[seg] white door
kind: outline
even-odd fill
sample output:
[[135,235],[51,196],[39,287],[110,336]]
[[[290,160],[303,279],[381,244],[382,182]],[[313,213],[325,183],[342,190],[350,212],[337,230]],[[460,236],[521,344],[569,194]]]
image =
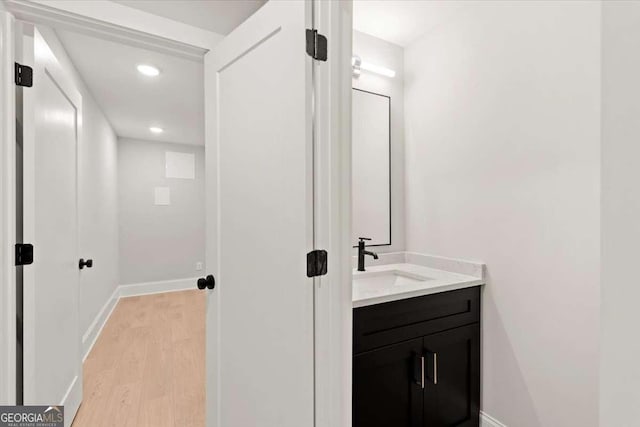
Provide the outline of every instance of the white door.
[[40,33],[34,29],[33,34],[24,36],[24,63],[33,65],[33,87],[23,89],[24,199],[24,241],[34,245],[34,263],[24,267],[24,404],[65,405],[65,426],[70,424],[81,402],[82,390],[81,339],[79,331],[79,277],[77,243],[77,149],[81,118],[81,96],[61,67]]
[[206,143],[207,185],[207,266],[217,279],[216,288],[209,292],[207,311],[207,423],[208,427],[311,427],[314,422],[314,327],[313,280],[306,277],[306,253],[311,250],[313,226],[311,113],[311,59],[305,52],[305,20],[309,4],[301,1],[271,1],[266,4],[205,56],[205,70],[207,139]]

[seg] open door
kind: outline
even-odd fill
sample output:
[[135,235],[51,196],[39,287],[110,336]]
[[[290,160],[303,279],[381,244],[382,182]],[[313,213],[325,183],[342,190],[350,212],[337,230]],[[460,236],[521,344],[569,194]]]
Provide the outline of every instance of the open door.
[[209,291],[207,311],[207,425],[219,427],[244,426],[280,427],[305,427],[314,425],[314,299],[313,280],[306,275],[306,254],[313,248],[313,150],[311,134],[311,59],[305,51],[305,25],[311,2],[270,1],[229,35],[205,57],[207,208],[207,266],[216,278],[216,288]]
[[23,63],[33,64],[33,87],[22,89],[23,113],[23,241],[34,245],[34,264],[23,266],[23,358],[24,362],[23,399],[25,405],[65,405],[65,426],[70,425],[81,401],[82,389],[81,336],[79,332],[79,276],[77,243],[77,152],[82,112],[82,100],[79,92],[62,68],[41,34],[32,27],[26,27],[23,42]]

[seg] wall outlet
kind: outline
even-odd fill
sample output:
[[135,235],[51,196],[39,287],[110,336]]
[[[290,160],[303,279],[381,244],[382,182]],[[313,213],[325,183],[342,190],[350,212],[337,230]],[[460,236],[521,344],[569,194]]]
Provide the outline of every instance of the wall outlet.
[[196,265],[196,271],[200,271],[203,270],[203,263],[201,262],[197,262]]

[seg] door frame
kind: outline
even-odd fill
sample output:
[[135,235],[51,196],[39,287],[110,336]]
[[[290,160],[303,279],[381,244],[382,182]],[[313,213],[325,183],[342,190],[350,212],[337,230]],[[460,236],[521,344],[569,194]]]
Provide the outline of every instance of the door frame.
[[351,118],[353,5],[351,0],[335,1],[314,1],[313,22],[316,29],[328,38],[328,60],[325,64],[314,61],[314,90],[316,121],[314,133],[315,143],[315,238],[317,247],[328,250],[328,274],[314,283],[316,316],[315,322],[316,372],[316,427],[352,427],[352,306],[351,179]]
[[[352,1],[330,2],[308,0],[312,5],[312,22],[319,32],[328,38],[328,63],[314,61],[315,157],[314,169],[316,218],[315,234],[316,246],[329,252],[329,274],[314,280],[315,304],[315,427],[351,426],[351,332],[352,328],[351,269],[351,83]],[[13,76],[13,64],[15,57],[13,36],[15,19],[53,27],[70,29],[160,51],[176,53],[201,62],[223,37],[218,34],[173,21],[112,2],[99,0],[90,3],[53,0],[5,0],[0,6],[2,32],[0,41],[1,57],[0,112],[3,128],[0,155],[3,173],[0,177],[1,212],[0,217],[1,258],[0,263],[2,282],[0,295],[5,328],[0,331],[0,339],[5,352],[0,352],[0,378],[7,387],[0,390],[0,403],[15,404],[15,269],[13,265],[13,249],[15,242],[15,106]],[[212,137],[208,130],[206,138]]]

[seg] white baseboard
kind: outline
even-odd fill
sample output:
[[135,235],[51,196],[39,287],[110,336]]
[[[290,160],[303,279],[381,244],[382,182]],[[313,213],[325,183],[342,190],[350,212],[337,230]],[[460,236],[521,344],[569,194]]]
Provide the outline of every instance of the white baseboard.
[[71,383],[60,404],[62,406],[64,406],[65,413],[64,416],[64,427],[70,427],[77,412],[79,408],[82,398],[82,384],[77,375]]
[[123,285],[119,285],[114,291],[85,333],[82,338],[83,356],[83,362],[87,357],[121,297],[122,298],[145,295],[194,289],[196,284],[197,278],[188,278],[184,279],[141,283]]
[[119,287],[116,287],[110,298],[107,301],[85,333],[82,338],[83,356],[83,362],[87,357],[111,314],[119,298]]
[[197,278],[188,278],[184,279],[141,283],[122,285],[119,286],[120,293],[120,297],[126,297],[143,295],[184,290],[196,289]]
[[483,427],[506,427],[506,425],[502,423],[493,417],[482,411],[480,411],[480,426]]

